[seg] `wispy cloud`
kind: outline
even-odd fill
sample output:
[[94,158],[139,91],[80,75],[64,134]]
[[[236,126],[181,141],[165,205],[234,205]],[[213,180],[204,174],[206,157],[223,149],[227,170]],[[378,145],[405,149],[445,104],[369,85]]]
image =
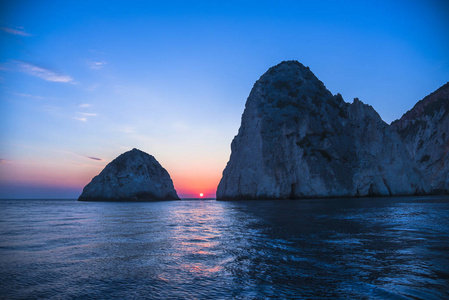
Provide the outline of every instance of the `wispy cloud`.
[[31,34],[24,31],[22,27],[11,28],[9,27],[0,27],[0,31],[1,30],[5,32],[10,34],[22,36],[26,36],[27,37],[32,36]]
[[95,157],[87,156],[86,157],[92,160],[101,161],[103,161],[103,159]]
[[[75,119],[82,122],[86,122],[88,121],[88,117],[95,117],[99,114],[93,112],[79,111],[77,113],[76,111],[76,116],[73,118]],[[85,103],[79,105],[79,108],[84,109],[82,110],[87,109],[91,107],[91,104]]]
[[8,161],[5,159],[0,159],[0,165],[2,165],[6,163]]
[[49,69],[45,68],[29,63],[21,61],[15,61],[18,65],[20,71],[24,72],[30,75],[38,77],[47,81],[53,82],[74,83],[74,82],[73,78],[68,75],[59,73]]
[[33,95],[24,93],[12,93],[15,95],[22,97],[37,99],[44,99],[44,97],[40,96]]
[[103,61],[91,61],[93,62],[89,62],[89,67],[90,69],[94,69],[95,70],[100,69],[106,65],[107,63]]
[[88,119],[88,117],[95,117],[99,114],[96,113],[86,112],[77,112],[75,117],[73,118],[79,121],[86,122]]

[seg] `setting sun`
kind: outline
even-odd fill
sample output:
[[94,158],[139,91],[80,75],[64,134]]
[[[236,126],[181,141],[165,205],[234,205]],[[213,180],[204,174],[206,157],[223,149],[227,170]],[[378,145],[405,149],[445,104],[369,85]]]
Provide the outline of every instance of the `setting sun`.
[[205,195],[202,193],[200,193],[199,196],[202,197]]

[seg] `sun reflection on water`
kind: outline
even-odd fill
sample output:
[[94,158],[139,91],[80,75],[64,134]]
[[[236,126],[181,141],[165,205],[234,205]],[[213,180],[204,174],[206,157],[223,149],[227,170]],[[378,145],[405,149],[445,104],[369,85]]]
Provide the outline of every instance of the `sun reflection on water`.
[[220,238],[223,232],[219,231],[222,213],[220,206],[212,206],[203,201],[197,201],[194,206],[190,205],[178,209],[171,212],[173,219],[179,220],[181,225],[170,228],[172,241],[172,246],[176,252],[180,253],[180,256],[176,257],[177,267],[181,273],[185,273],[195,276],[207,276],[222,271],[223,267],[219,258],[224,253],[220,246]]

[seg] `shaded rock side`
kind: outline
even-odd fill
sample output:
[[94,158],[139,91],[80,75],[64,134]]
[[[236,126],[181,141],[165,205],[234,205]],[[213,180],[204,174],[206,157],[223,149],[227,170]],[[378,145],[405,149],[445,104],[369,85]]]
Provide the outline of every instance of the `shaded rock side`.
[[81,201],[142,201],[165,200],[179,200],[172,181],[168,173],[157,161],[154,157],[144,152],[137,149],[133,149],[120,155],[106,166],[99,175],[95,176],[90,183],[85,186],[81,195],[78,200]]
[[412,164],[399,135],[384,122],[371,106],[366,105],[357,99],[351,104],[344,102],[340,94],[333,96],[309,69],[296,61],[286,61],[269,69],[254,85],[247,100],[239,131],[231,145],[231,156],[217,189],[217,199],[288,199],[312,197],[370,196],[383,195],[408,195],[425,191],[429,188],[421,181],[419,172]]
[[449,83],[447,83],[437,90],[416,103],[414,107],[400,118],[392,123],[391,127],[399,133],[406,146],[415,166],[420,170],[424,180],[430,185],[431,193],[438,194],[440,193],[449,194],[449,89]]

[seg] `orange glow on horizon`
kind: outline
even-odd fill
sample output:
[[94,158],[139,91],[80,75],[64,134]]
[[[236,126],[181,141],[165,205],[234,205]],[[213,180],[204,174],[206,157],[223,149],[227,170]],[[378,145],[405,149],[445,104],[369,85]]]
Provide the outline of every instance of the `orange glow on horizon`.
[[[221,178],[221,173],[216,171],[216,174],[190,174],[188,175],[175,173],[171,175],[175,188],[178,194],[182,198],[191,198],[200,197],[202,198],[206,196],[211,198],[215,197],[216,190],[219,182]],[[201,191],[200,193],[197,191]]]
[[[37,161],[29,160],[16,161],[12,159],[1,164],[0,181],[5,184],[13,186],[18,185],[23,185],[37,187],[63,189],[78,189],[81,191],[85,185],[89,183],[93,178],[100,173],[107,163],[105,162],[90,161],[84,162],[85,158],[67,158],[63,156],[57,160],[42,159]],[[183,170],[177,170],[170,174],[179,197],[184,198],[215,198],[216,190],[221,177],[222,170],[208,169],[198,169],[194,173]]]
[[15,185],[17,184],[33,186],[63,188],[78,188],[82,189],[85,185],[91,181],[94,176],[98,175],[104,166],[96,164],[90,164],[78,165],[72,162],[64,165],[57,162],[41,161],[37,162],[23,161],[10,161],[2,165],[2,171],[0,174],[0,180],[4,183]]

